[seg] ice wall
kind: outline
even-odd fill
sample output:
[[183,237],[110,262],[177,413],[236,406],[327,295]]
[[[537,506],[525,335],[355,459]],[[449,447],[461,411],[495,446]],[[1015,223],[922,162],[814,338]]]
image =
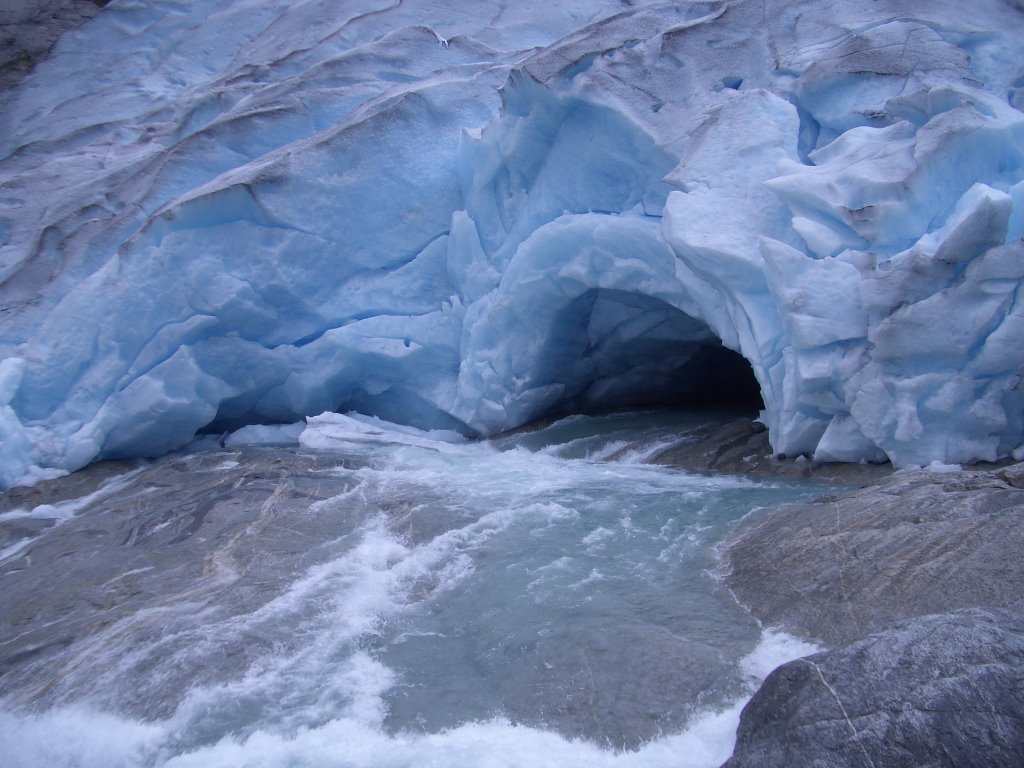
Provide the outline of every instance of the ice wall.
[[198,430],[290,421],[327,410],[355,410],[422,427],[488,435],[550,412],[642,401],[685,389],[701,348],[721,343],[747,358],[761,387],[774,450],[847,461],[891,459],[899,465],[987,460],[1024,452],[1024,113],[1024,13],[1015,3],[801,2],[572,3],[370,2],[203,0],[186,5],[116,0],[93,19],[63,36],[49,58],[0,100],[0,484],[22,483],[103,457],[155,455],[185,444]]

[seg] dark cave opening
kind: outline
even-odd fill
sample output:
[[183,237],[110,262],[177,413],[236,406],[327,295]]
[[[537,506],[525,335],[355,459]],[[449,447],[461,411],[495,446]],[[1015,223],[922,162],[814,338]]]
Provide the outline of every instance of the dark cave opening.
[[545,419],[573,414],[601,414],[634,409],[660,409],[677,411],[710,410],[755,417],[764,407],[759,384],[747,359],[724,346],[704,322],[659,299],[640,293],[606,289],[592,289],[565,304],[547,329],[529,374],[530,383],[536,386],[559,384],[565,390],[561,398],[537,418]]
[[[633,410],[661,410],[675,412],[699,411],[720,416],[755,418],[764,408],[760,387],[749,363],[743,356],[717,343],[710,343],[701,347],[688,362],[671,370],[654,386],[621,393],[617,398],[584,403],[578,399],[560,404],[540,418],[545,421],[575,414],[600,415]],[[664,386],[664,379],[672,379],[672,386]]]
[[680,373],[680,388],[666,404],[676,408],[717,408],[755,413],[765,409],[759,385],[748,361],[741,355],[721,345],[704,345]]

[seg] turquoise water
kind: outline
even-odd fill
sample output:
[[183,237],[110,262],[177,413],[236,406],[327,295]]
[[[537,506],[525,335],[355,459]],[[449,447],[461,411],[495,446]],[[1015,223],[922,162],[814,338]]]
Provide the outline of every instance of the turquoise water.
[[344,492],[315,504],[308,512],[325,520],[345,516],[352,530],[320,545],[326,553],[257,608],[241,613],[182,604],[180,618],[160,617],[170,631],[92,645],[88,691],[66,681],[67,697],[40,710],[6,704],[0,711],[0,753],[17,756],[13,765],[358,766],[717,765],[730,755],[739,708],[769,668],[811,648],[780,633],[764,632],[716,578],[715,546],[750,509],[815,496],[820,490],[809,484],[694,474],[642,462],[664,441],[677,439],[694,418],[636,414],[566,419],[539,430],[482,443],[362,420],[313,425],[302,438],[307,450],[331,450]]

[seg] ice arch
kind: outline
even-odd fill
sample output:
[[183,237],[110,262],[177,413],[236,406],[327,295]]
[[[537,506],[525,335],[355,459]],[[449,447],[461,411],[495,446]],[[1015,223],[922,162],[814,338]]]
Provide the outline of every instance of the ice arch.
[[724,375],[735,377],[737,368],[728,364],[727,357],[708,352],[719,348],[720,340],[703,319],[675,254],[662,237],[659,220],[637,215],[588,214],[562,216],[535,231],[515,252],[496,290],[476,302],[467,313],[455,413],[473,428],[485,434],[511,428],[552,411],[585,410],[699,396],[698,385],[708,374],[700,364],[722,366]]

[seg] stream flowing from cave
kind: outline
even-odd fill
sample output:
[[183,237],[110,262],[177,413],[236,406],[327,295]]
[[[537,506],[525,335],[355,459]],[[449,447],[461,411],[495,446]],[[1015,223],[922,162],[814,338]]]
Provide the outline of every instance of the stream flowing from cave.
[[718,577],[715,550],[739,519],[755,508],[813,497],[822,487],[807,483],[692,473],[643,462],[697,418],[660,413],[565,418],[546,427],[482,442],[461,442],[380,428],[341,448],[332,475],[343,480],[343,492],[314,504],[313,514],[354,520],[350,531],[320,545],[327,554],[250,611],[218,611],[217,597],[178,604],[169,634],[136,631],[152,618],[139,613],[132,642],[94,643],[85,664],[108,671],[105,678],[42,708],[0,702],[0,747],[17,765],[136,766],[715,766],[730,755],[740,708],[770,668],[813,647],[761,626],[733,599]]

